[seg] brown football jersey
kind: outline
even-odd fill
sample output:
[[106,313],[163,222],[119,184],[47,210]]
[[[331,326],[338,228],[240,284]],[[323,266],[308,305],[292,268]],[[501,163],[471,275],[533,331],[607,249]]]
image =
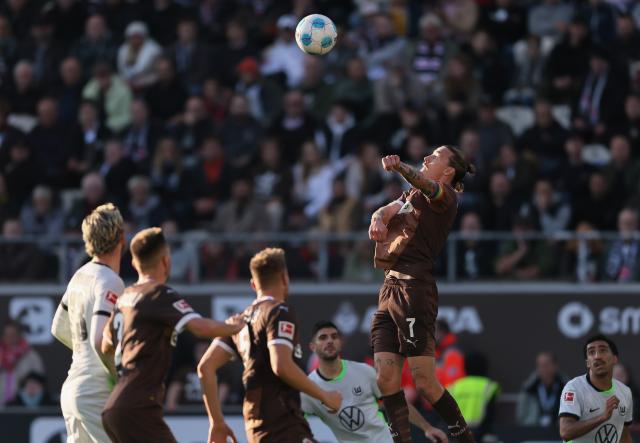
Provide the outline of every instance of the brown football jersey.
[[168,286],[155,283],[145,283],[128,287],[117,301],[115,309],[111,315],[106,333],[110,335],[111,342],[116,346],[115,359],[118,375],[118,381],[109,399],[105,408],[117,407],[132,408],[162,405],[164,396],[164,381],[171,363],[171,358],[178,334],[183,330],[189,320],[200,317],[183,298]]
[[[302,427],[309,429],[300,407],[300,393],[280,379],[272,370],[268,344],[281,344],[291,348],[295,362],[300,366],[302,354],[296,317],[292,307],[271,297],[262,297],[255,300],[243,313],[248,323],[236,336],[215,339],[215,343],[242,360],[244,368],[243,375],[243,383],[246,391],[243,406],[243,413],[247,432],[253,435],[253,441],[269,440],[273,436],[282,434],[288,429],[294,429]],[[311,436],[310,429],[307,434]]]
[[432,273],[436,259],[445,244],[449,233],[453,225],[457,211],[457,199],[455,191],[448,185],[439,183],[440,189],[438,195],[430,199],[420,191],[414,188],[404,193],[399,201],[403,204],[401,208],[388,224],[388,234],[385,242],[376,242],[375,255],[375,267],[400,272],[422,280],[433,280]]

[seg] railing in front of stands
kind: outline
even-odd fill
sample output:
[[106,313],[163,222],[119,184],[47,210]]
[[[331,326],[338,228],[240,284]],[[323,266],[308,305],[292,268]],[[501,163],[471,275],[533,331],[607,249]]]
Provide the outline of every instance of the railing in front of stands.
[[[599,282],[610,281],[637,281],[640,274],[640,231],[623,237],[613,232],[582,233],[563,231],[550,234],[540,233],[484,232],[474,233],[452,232],[435,265],[434,273],[440,281],[459,282],[496,280],[507,281]],[[383,271],[372,268],[374,248],[365,231],[342,234],[311,232],[290,232],[217,234],[198,231],[184,233],[170,238],[173,265],[171,281],[175,283],[233,282],[247,280],[249,259],[257,251],[268,246],[280,246],[286,250],[290,275],[297,282],[323,282],[332,281],[365,283],[379,281]],[[0,283],[53,283],[64,284],[78,267],[87,260],[80,236],[67,235],[53,238],[42,237],[0,238],[0,259],[5,269],[0,272]],[[125,279],[136,277],[125,254],[122,272]]]

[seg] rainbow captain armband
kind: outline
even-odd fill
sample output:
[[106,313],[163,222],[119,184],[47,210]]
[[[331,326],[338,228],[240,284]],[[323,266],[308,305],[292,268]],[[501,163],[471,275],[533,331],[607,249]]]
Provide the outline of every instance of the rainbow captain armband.
[[436,187],[437,185],[437,189],[435,193],[430,199],[431,202],[437,202],[441,201],[444,197],[445,194],[443,186],[439,183],[435,182]]

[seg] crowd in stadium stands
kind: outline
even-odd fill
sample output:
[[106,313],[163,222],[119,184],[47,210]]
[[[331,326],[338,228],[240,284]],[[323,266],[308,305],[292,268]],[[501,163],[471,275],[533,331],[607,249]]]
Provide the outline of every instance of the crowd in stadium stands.
[[[366,229],[372,210],[401,194],[405,184],[380,169],[380,155],[395,153],[416,166],[438,144],[458,144],[479,169],[460,198],[459,228],[466,233],[501,231],[551,233],[563,230],[628,232],[637,230],[640,184],[640,3],[632,0],[546,1],[521,0],[389,1],[299,0],[166,0],[140,1],[8,0],[0,5],[0,218],[3,238],[18,239],[23,235],[57,238],[64,233],[78,233],[82,218],[98,204],[113,200],[122,209],[130,232],[152,225],[165,225],[172,233],[200,230],[222,233],[277,231],[351,232]],[[627,281],[639,278],[640,244],[634,240],[608,242],[592,239],[584,249],[574,242],[521,241],[510,242],[463,242],[456,253],[458,279],[521,278]],[[57,257],[44,247],[2,244],[0,257],[12,257],[13,270],[3,267],[1,279],[34,280],[56,277]],[[337,22],[338,45],[324,57],[307,56],[296,47],[294,29],[300,16],[321,11]],[[242,279],[251,248],[204,244],[195,251],[180,250],[184,257],[198,253],[203,278]],[[370,244],[332,246],[328,277],[372,280]],[[289,249],[294,278],[317,278],[317,245],[311,243]],[[188,279],[185,261],[176,275]]]

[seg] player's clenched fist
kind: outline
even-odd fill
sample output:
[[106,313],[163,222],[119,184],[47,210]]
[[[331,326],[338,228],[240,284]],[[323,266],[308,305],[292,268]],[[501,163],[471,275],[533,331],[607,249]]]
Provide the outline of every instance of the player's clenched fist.
[[388,229],[387,231],[387,227],[381,219],[374,217],[371,222],[369,229],[369,238],[377,242],[383,242],[386,240]]
[[342,400],[342,396],[340,392],[336,391],[325,391],[324,398],[322,402],[327,408],[330,412],[335,413],[339,411],[341,406]]
[[390,155],[382,158],[382,162],[383,168],[387,171],[396,171],[399,166],[401,162],[399,156],[395,155]]

